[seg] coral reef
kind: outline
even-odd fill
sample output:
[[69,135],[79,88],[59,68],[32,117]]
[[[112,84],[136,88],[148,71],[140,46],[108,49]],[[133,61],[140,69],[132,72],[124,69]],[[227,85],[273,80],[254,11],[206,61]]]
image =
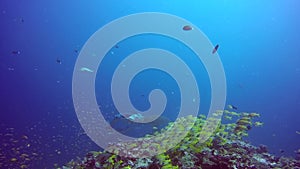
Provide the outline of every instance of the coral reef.
[[[202,115],[195,117],[189,116],[180,118],[173,122],[159,132],[156,132],[152,135],[148,135],[133,142],[123,143],[111,144],[107,150],[103,152],[89,152],[84,159],[80,161],[72,161],[61,168],[66,169],[156,169],[174,169],[178,168],[191,169],[210,169],[219,168],[226,169],[247,168],[251,169],[286,168],[300,168],[300,163],[299,159],[288,158],[284,157],[277,157],[267,152],[267,148],[262,145],[257,147],[246,142],[243,138],[248,135],[248,131],[253,127],[258,127],[263,125],[263,123],[255,120],[261,116],[257,113],[248,113],[244,112],[240,113],[225,110],[223,111],[216,111],[211,117],[207,118]],[[185,137],[178,144],[175,138],[185,133]],[[151,156],[152,153],[166,149],[166,151],[154,156]],[[218,117],[222,116],[224,113],[223,120],[228,123],[221,123]],[[198,141],[207,136],[210,138],[203,142]],[[212,131],[211,125],[217,125],[216,129]],[[300,150],[295,153],[299,156]],[[203,126],[207,123],[205,129]],[[227,122],[235,120],[235,122]],[[168,129],[173,128],[173,130]]]

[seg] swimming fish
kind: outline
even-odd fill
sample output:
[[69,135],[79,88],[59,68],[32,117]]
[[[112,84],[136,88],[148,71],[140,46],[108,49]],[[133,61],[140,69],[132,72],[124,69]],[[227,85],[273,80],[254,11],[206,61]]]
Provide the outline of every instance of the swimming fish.
[[237,107],[233,105],[228,105],[228,108],[231,109],[237,110]]
[[117,130],[119,131],[126,132],[130,130],[134,129],[137,127],[136,123],[142,123],[146,126],[150,127],[154,130],[166,125],[169,124],[170,120],[168,118],[161,116],[157,118],[153,121],[146,123],[144,122],[150,121],[148,120],[154,118],[150,116],[145,116],[139,113],[136,113],[128,115],[121,116],[123,115],[116,115],[114,119],[110,122],[110,126],[115,127],[117,126],[117,128],[121,126],[122,126],[122,128]]
[[189,31],[193,29],[191,26],[187,25],[185,25],[182,29],[185,31]]
[[27,140],[28,140],[28,136],[24,135],[20,138]]
[[62,64],[62,61],[58,58],[57,57],[56,61],[58,64]]
[[228,120],[232,120],[232,117],[230,116],[224,116],[224,118]]
[[133,114],[128,117],[128,119],[133,120],[131,121],[136,120],[141,120],[145,117],[139,113],[135,113],[137,114]]
[[256,122],[253,124],[257,127],[259,127],[263,125],[263,123],[261,122]]
[[28,168],[28,166],[24,164],[19,167],[22,169]]
[[11,53],[15,55],[17,55],[18,53],[18,55],[22,52],[18,51],[12,51]]
[[92,72],[90,73],[94,72],[94,71],[86,67],[82,67],[80,70],[84,72]]
[[11,158],[10,161],[12,162],[16,162],[18,160],[15,158]]
[[218,43],[214,48],[212,52],[212,54],[215,54],[217,51],[219,47]]
[[125,118],[127,119],[128,118],[133,114],[124,114],[120,115],[122,114],[118,114],[114,116],[114,119]]

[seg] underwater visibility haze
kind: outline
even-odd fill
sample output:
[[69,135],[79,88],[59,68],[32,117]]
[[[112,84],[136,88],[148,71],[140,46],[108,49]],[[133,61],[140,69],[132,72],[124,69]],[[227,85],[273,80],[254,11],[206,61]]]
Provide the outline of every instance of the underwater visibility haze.
[[[0,136],[0,168],[125,168],[300,168],[300,36],[300,1],[295,0],[279,1],[240,1],[226,0],[198,1],[194,0],[186,1],[136,1],[115,0],[107,1],[45,1],[1,0],[0,5],[0,103],[1,107]],[[173,16],[186,23],[176,25],[177,21],[171,19],[168,24],[163,18],[142,20],[111,30],[109,25],[124,17],[143,13]],[[92,107],[92,103],[84,98],[88,96],[88,91],[92,91],[105,124],[97,124],[94,116],[86,126],[82,122],[91,117],[89,111],[84,112],[86,116],[78,111],[85,109],[97,112]],[[164,49],[155,51],[175,54],[178,60],[170,60],[165,55],[157,56],[148,55],[150,60],[137,59],[125,60],[129,57],[145,49]],[[107,147],[101,147],[96,140],[105,140],[114,131],[138,140],[130,143],[106,143]],[[217,110],[208,115],[214,94],[213,91],[219,91],[224,87],[226,96],[223,108]],[[135,74],[130,71],[135,70],[131,64],[149,64],[151,59],[156,64],[165,65],[181,75],[175,75],[152,65]],[[189,101],[199,104],[199,110],[193,115],[181,116],[180,111],[184,103]],[[187,87],[191,93],[183,96],[182,84],[190,84],[185,80],[179,81],[177,77],[189,79],[194,77],[199,91],[199,98],[191,96],[197,95],[191,86]],[[221,70],[226,79],[226,85],[219,84],[211,85],[214,81],[208,72],[207,62],[212,63],[212,75]],[[180,37],[185,37],[186,41],[163,34],[148,32],[132,35],[136,29],[143,28],[174,32]],[[113,89],[123,89],[127,71],[133,74],[128,87],[127,96],[113,93]],[[93,130],[86,130],[99,125],[106,129],[96,139],[91,136]],[[99,66],[91,58],[97,58],[103,46],[108,48]],[[120,112],[116,100],[121,107],[129,103],[138,112],[130,111]],[[205,43],[211,47],[205,49],[207,55],[198,55],[192,43],[201,50]],[[115,37],[122,36],[126,32],[131,32],[130,36],[120,40],[108,47]],[[141,113],[152,109],[161,111],[158,117]],[[97,39],[101,29],[108,32],[105,36],[112,39]],[[202,32],[208,41],[203,44],[196,31]],[[113,78],[118,68],[124,73],[119,79]],[[81,65],[79,59],[88,60],[91,65]],[[193,76],[181,67],[179,63],[184,63]],[[200,139],[209,135],[208,139],[201,143]],[[75,84],[77,77],[82,85]],[[93,46],[87,46],[93,42],[98,42]],[[154,154],[162,149],[167,151]],[[82,88],[86,85],[95,87]],[[77,96],[76,91],[83,91]],[[206,121],[209,127],[205,129]],[[170,135],[159,134],[166,132]],[[216,85],[219,89],[213,90]],[[186,96],[192,97],[185,100]]]

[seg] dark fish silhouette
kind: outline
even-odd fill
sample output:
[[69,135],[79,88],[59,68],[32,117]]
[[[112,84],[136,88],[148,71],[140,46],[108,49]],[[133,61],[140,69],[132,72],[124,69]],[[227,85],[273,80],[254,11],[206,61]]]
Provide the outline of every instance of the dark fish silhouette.
[[12,51],[11,53],[15,55],[18,54],[22,53],[19,51]]
[[57,57],[56,61],[58,64],[62,64],[62,61],[58,58]]
[[232,105],[228,105],[228,108],[231,109],[237,110],[238,108],[236,106]]
[[235,106],[233,105],[232,105],[232,108],[235,110],[239,109]]
[[189,31],[193,29],[191,26],[187,25],[185,25],[182,29],[185,31]]
[[212,54],[215,54],[217,51],[219,47],[218,43],[214,48],[212,52]]

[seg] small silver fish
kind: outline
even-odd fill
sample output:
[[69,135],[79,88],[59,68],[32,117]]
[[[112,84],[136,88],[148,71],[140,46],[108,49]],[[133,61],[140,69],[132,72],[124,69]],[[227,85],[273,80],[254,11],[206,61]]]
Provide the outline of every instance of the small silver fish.
[[90,73],[94,72],[94,71],[88,68],[84,67],[83,66],[80,70],[84,72],[92,72]]

